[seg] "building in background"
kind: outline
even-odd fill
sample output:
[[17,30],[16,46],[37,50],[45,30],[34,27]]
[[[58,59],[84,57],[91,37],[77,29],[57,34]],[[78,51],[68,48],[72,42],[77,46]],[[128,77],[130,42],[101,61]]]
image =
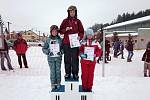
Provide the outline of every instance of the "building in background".
[[124,22],[108,26],[104,28],[106,35],[107,33],[106,37],[111,41],[112,41],[112,37],[114,32],[117,32],[118,33],[118,37],[124,42],[124,44],[127,42],[128,38],[128,34],[131,34],[133,38],[134,44],[135,42],[134,49],[145,49],[146,47],[147,42],[150,41],[150,16],[146,16],[146,17],[139,18]]

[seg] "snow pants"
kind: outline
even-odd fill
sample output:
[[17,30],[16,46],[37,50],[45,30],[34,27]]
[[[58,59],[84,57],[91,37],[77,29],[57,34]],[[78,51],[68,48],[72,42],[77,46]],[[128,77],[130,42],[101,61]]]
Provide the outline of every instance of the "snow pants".
[[82,87],[83,89],[87,89],[92,90],[93,82],[94,78],[94,74],[95,66],[96,62],[95,61],[93,62],[89,61],[87,62],[83,60],[81,60],[81,65],[82,73],[81,77],[82,79]]
[[128,55],[127,59],[131,60],[134,54],[133,51],[128,51]]
[[7,65],[9,69],[12,69],[11,60],[9,55],[7,51],[0,51],[0,55],[1,61],[0,60],[1,64],[1,69],[3,69],[1,70],[6,69],[4,65],[4,60],[6,57],[7,63]]
[[70,48],[70,46],[69,45],[65,45],[63,46],[64,54],[64,59],[65,69],[65,73],[71,75],[72,72],[73,75],[77,75],[78,77],[79,67],[79,57],[78,56],[79,52],[79,48],[78,47],[74,48]]
[[17,54],[18,58],[18,62],[20,66],[21,69],[22,67],[22,63],[21,56],[23,58],[23,62],[25,67],[29,67],[28,66],[26,58],[26,54]]
[[50,69],[50,75],[51,85],[60,85],[61,81],[61,61],[63,60],[55,58],[53,59],[55,60],[48,61],[48,62]]

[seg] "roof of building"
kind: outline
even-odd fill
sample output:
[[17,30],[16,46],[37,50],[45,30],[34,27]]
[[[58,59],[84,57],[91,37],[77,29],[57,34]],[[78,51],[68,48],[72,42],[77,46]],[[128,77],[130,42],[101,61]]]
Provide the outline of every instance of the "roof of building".
[[143,22],[150,20],[150,16],[145,16],[145,17],[134,19],[129,21],[123,22],[116,24],[105,27],[104,29],[109,29],[122,26],[132,24]]
[[[139,34],[137,33],[124,33],[122,34],[118,34],[118,36],[129,36],[129,34],[131,34],[131,36],[137,36]],[[106,37],[112,37],[113,35],[114,34],[110,34],[106,35]]]

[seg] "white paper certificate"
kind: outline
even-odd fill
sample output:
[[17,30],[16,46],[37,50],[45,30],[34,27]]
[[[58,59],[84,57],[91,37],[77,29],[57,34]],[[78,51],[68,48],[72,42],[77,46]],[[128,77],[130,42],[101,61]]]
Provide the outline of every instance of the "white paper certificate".
[[51,51],[54,55],[51,57],[56,57],[60,56],[56,53],[60,52],[60,47],[58,43],[54,44],[50,44],[50,53]]
[[86,60],[94,61],[94,47],[85,47],[84,50],[84,54],[87,54],[87,56]]
[[81,46],[80,45],[80,43],[78,39],[78,34],[71,34],[69,35],[70,47],[73,48]]

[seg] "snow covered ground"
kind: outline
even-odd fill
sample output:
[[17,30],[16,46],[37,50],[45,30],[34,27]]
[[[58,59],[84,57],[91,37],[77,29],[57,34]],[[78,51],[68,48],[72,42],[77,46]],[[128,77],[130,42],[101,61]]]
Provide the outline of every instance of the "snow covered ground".
[[[94,93],[93,96],[93,100],[150,100],[150,79],[148,78],[144,78],[143,75],[143,62],[141,61],[141,57],[144,51],[140,50],[141,51],[134,51],[133,62],[128,63],[127,64],[126,59],[115,58],[112,57],[112,61],[110,63],[106,64],[105,65],[105,77],[102,77],[102,63],[96,65],[95,73],[95,77],[93,89]],[[0,71],[0,100],[51,100],[50,93],[49,94],[50,86],[49,73],[49,69],[47,61],[47,57],[42,53],[41,47],[30,47],[27,52],[27,57],[29,68],[30,69],[19,69],[18,63],[17,61],[17,57],[14,51],[10,49],[10,54],[12,62],[12,64],[15,70],[15,72],[4,71]],[[63,76],[64,76],[64,67],[62,62],[62,84],[65,84]],[[125,58],[127,57],[127,52],[125,52]],[[81,85],[81,80],[79,82]]]

